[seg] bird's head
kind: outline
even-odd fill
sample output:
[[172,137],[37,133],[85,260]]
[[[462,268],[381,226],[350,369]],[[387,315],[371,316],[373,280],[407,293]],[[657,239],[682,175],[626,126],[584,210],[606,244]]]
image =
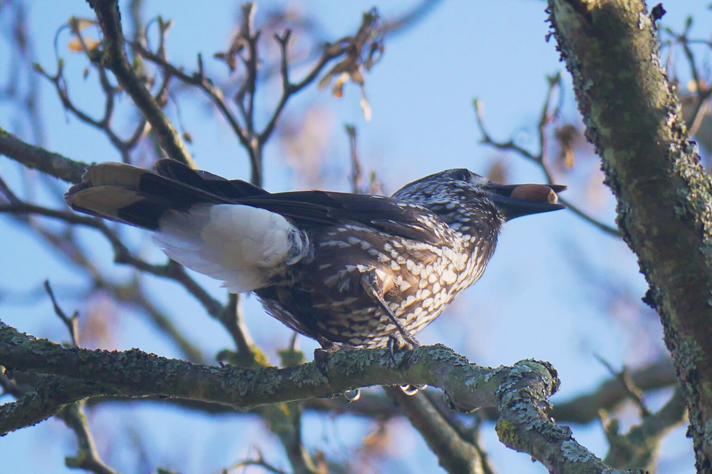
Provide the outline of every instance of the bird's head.
[[565,207],[559,203],[558,193],[566,189],[566,186],[558,185],[524,184],[513,184],[507,185],[495,183],[482,176],[465,169],[450,169],[431,175],[408,184],[394,194],[394,198],[423,205],[439,215],[456,228],[461,226],[470,227],[465,220],[472,219],[485,223],[489,222],[498,228],[503,222],[526,215],[559,210]]

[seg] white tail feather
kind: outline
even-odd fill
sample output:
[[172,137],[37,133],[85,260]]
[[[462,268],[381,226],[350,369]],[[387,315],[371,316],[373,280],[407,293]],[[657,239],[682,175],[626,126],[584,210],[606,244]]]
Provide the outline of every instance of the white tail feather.
[[271,277],[283,270],[286,265],[294,264],[306,254],[307,247],[305,235],[282,216],[263,209],[240,205],[221,204],[217,205],[196,205],[187,212],[172,211],[165,214],[160,221],[159,230],[153,235],[156,241],[170,258],[193,270],[223,281],[225,286],[232,292],[245,292],[267,286]]

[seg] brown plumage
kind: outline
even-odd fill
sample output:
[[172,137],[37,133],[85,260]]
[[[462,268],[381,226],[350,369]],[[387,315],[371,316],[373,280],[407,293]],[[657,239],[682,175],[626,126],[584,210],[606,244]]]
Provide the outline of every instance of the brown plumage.
[[244,181],[224,179],[203,171],[194,171],[174,161],[161,160],[153,172],[120,164],[100,164],[89,169],[82,183],[71,188],[65,198],[74,209],[152,230],[158,243],[171,258],[193,269],[222,280],[231,291],[253,291],[272,315],[294,330],[319,341],[323,346],[346,345],[356,347],[385,347],[390,340],[400,344],[418,344],[412,336],[434,320],[460,291],[479,280],[495,248],[501,226],[505,221],[524,215],[561,209],[556,195],[564,186],[522,185],[498,185],[465,169],[447,170],[408,184],[389,198],[385,197],[316,191],[269,193]]

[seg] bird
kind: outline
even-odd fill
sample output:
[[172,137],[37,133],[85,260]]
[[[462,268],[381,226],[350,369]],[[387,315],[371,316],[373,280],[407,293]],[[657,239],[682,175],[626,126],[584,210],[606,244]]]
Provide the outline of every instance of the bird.
[[292,330],[317,341],[325,352],[347,348],[418,348],[416,334],[436,319],[457,295],[480,279],[497,245],[503,223],[522,216],[564,209],[557,196],[567,186],[532,184],[498,184],[467,169],[449,169],[406,184],[390,197],[314,190],[272,193],[242,180],[229,180],[206,171],[195,170],[175,160],[162,159],[150,170],[115,162],[95,164],[85,171],[81,181],[69,189],[64,197],[73,210],[152,231],[155,242],[169,258],[188,268],[218,280],[232,293],[252,292],[259,298],[267,312]]

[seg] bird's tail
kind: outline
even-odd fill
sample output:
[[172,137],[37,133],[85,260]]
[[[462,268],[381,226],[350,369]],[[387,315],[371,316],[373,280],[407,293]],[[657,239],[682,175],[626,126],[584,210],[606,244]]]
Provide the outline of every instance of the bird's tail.
[[267,192],[246,182],[237,180],[228,180],[204,171],[196,171],[174,160],[160,160],[152,171],[121,163],[104,163],[91,166],[84,174],[82,182],[70,188],[65,196],[66,201],[74,210],[152,230],[158,229],[160,218],[169,211],[186,211],[196,204],[227,204],[244,197],[266,194]]

